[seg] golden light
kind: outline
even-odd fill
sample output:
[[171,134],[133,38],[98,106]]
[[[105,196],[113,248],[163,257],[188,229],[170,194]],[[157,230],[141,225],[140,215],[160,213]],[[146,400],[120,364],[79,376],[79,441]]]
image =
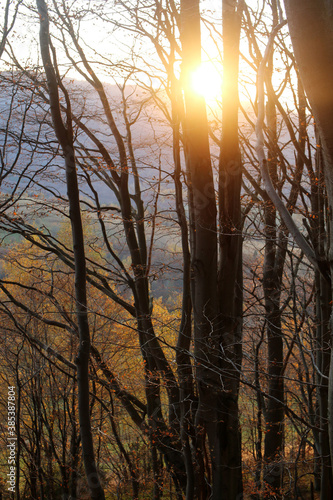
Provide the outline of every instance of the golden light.
[[200,95],[204,97],[206,101],[215,101],[221,97],[222,79],[221,73],[220,73],[212,62],[203,62],[192,74],[190,79],[190,83],[193,91]]

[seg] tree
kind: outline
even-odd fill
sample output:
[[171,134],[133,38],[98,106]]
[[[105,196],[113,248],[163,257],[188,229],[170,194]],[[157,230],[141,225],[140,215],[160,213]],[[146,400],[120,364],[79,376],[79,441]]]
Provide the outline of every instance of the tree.
[[[324,172],[330,212],[332,215],[333,203],[333,130],[330,117],[332,112],[333,106],[331,87],[333,80],[333,73],[331,61],[333,52],[332,2],[322,0],[314,4],[310,1],[302,2],[295,0],[284,0],[290,33],[296,58],[303,84],[309,100],[316,122],[323,149]],[[328,420],[331,455],[331,464],[333,455],[333,413],[332,409],[333,395],[333,366],[331,357],[328,392]],[[330,237],[328,253],[324,256],[320,255],[320,258],[328,259],[331,271],[331,283],[333,275],[332,261],[333,239],[331,228],[329,230]],[[316,42],[311,44],[306,33],[311,33]],[[331,483],[328,491],[332,491]],[[331,318],[331,331],[332,329],[332,316]]]
[[[75,289],[76,309],[80,346],[76,360],[78,375],[79,409],[80,431],[86,475],[92,498],[103,500],[105,498],[96,467],[91,427],[89,397],[89,374],[90,340],[87,306],[86,277],[86,262],[78,183],[76,169],[71,110],[69,96],[59,80],[57,70],[52,61],[51,54],[48,13],[46,3],[42,0],[37,0],[37,6],[40,18],[40,48],[46,76],[50,102],[51,113],[54,129],[65,159],[67,189],[69,204],[69,213],[71,224],[73,245],[75,276]],[[62,117],[59,96],[59,86],[64,93],[66,101],[66,125]]]
[[[220,239],[220,260],[218,264],[217,213],[214,183],[209,146],[207,117],[203,98],[190,91],[190,76],[201,63],[201,47],[199,2],[184,1],[181,5],[182,81],[184,92],[184,148],[191,202],[191,241],[192,289],[194,320],[194,342],[199,403],[196,418],[197,440],[206,429],[210,446],[212,465],[212,499],[219,499],[222,493],[231,498],[242,493],[240,438],[238,408],[238,375],[241,364],[241,314],[242,306],[241,283],[242,278],[241,261],[241,229],[240,206],[241,167],[238,139],[238,93],[237,89],[239,41],[242,10],[241,2],[223,2],[223,24],[225,68],[227,76],[224,86],[224,110],[222,126],[222,138],[219,171]],[[219,370],[222,370],[223,388],[220,379]]]
[[[239,140],[239,88],[239,48],[244,2],[223,0],[222,7],[223,71],[221,141],[219,164],[219,186],[218,190],[219,226],[218,294],[221,335],[220,345],[224,351],[222,363],[225,385],[222,397],[221,424],[220,432],[223,437],[221,448],[222,461],[225,472],[221,491],[227,491],[230,498],[242,494],[241,434],[239,416],[239,384],[242,364],[243,312],[243,255],[242,251],[243,241],[243,224],[241,198],[242,173],[243,169]],[[230,467],[234,471],[231,476]]]

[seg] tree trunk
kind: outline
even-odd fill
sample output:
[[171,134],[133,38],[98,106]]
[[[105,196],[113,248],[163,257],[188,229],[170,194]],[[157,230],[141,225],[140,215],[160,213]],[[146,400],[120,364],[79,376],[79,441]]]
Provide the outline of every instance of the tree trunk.
[[[181,0],[182,82],[185,106],[184,143],[190,193],[192,200],[190,206],[193,212],[191,216],[191,246],[192,287],[194,326],[194,342],[196,378],[199,400],[196,421],[197,444],[202,443],[199,453],[203,453],[204,445],[203,437],[206,429],[211,452],[213,475],[211,499],[221,498],[221,460],[218,442],[224,437],[219,434],[219,415],[217,409],[218,402],[221,398],[221,388],[220,377],[213,368],[219,366],[219,339],[216,326],[217,314],[217,233],[216,221],[217,213],[215,198],[214,185],[209,146],[207,117],[204,99],[191,90],[190,81],[191,74],[201,63],[201,45],[199,0]],[[208,498],[205,485],[197,475],[195,489],[195,498],[200,499]]]
[[183,261],[183,281],[182,312],[180,328],[177,345],[176,358],[179,382],[180,398],[180,428],[183,452],[186,471],[186,500],[193,500],[195,483],[194,472],[194,467],[191,450],[191,444],[195,438],[195,433],[193,427],[193,420],[195,400],[193,382],[193,374],[190,351],[192,336],[192,311],[191,288],[191,257],[190,253],[188,227],[183,199],[183,193],[181,179],[180,134],[180,127],[181,119],[179,110],[181,93],[178,84],[173,74],[172,87],[172,97],[171,101],[172,109],[172,119],[173,139],[174,175],[176,206],[177,215],[181,233]]
[[[321,500],[329,498],[333,495],[333,487],[329,440],[328,413],[328,379],[330,364],[330,325],[331,303],[331,290],[329,284],[317,270],[315,274],[316,296],[316,362],[320,373],[315,374],[318,386],[317,397],[320,419],[319,445],[320,461],[320,484]],[[323,169],[324,168],[322,150],[320,146],[320,139],[318,136],[317,141],[318,145],[316,153],[316,171],[311,173],[311,197],[313,218],[311,220],[311,229],[314,246],[318,259],[325,259],[326,255],[328,235],[327,233],[326,206],[326,192],[324,184]]]
[[50,45],[49,24],[47,8],[44,0],[37,0],[37,6],[40,17],[40,48],[48,86],[52,119],[55,133],[62,149],[65,161],[67,189],[69,204],[69,214],[71,222],[75,269],[75,293],[76,311],[80,344],[78,355],[76,360],[79,400],[79,414],[80,430],[84,463],[87,480],[90,491],[91,498],[101,500],[105,498],[103,489],[101,485],[95,461],[90,417],[89,398],[89,374],[90,336],[88,320],[86,286],[86,266],[83,231],[81,215],[78,182],[77,178],[73,140],[70,105],[68,97],[65,91],[67,110],[67,126],[65,126],[61,115],[58,88],[59,83],[56,71],[53,65],[50,53]]
[[221,465],[222,469],[219,473],[221,477],[222,490],[227,498],[235,498],[243,492],[241,456],[241,437],[238,404],[239,382],[242,359],[242,312],[243,306],[242,287],[242,223],[240,198],[242,177],[242,164],[239,146],[238,121],[239,101],[238,87],[239,67],[239,48],[242,12],[242,2],[237,0],[222,0],[223,56],[222,120],[222,133],[219,166],[219,221],[220,231],[219,244],[220,254],[218,278],[218,292],[220,319],[220,332],[224,355],[222,362],[224,389],[221,400],[219,431],[223,437],[220,442]]
[[[267,400],[265,416],[266,430],[264,444],[264,482],[267,496],[271,496],[275,498],[281,498],[281,490],[283,470],[284,417],[284,383],[282,370],[283,366],[283,338],[281,326],[281,314],[280,307],[282,280],[287,242],[285,237],[279,238],[277,233],[277,217],[276,208],[270,200],[265,203],[264,212],[265,251],[263,275],[263,283],[268,351],[268,392],[271,397]],[[273,100],[269,96],[266,108],[267,123],[269,139],[268,166],[270,176],[275,189],[277,186],[277,123],[276,108]],[[273,29],[278,25],[278,17],[276,1],[272,1]],[[267,79],[271,80],[273,73],[273,52],[268,62]],[[283,227],[280,234],[283,235]]]
[[[323,147],[324,170],[329,206],[329,224],[332,224],[333,204],[333,126],[332,122],[333,110],[333,95],[332,91],[333,83],[333,37],[332,4],[331,0],[318,0],[314,2],[310,0],[284,0],[292,43],[301,78],[311,106]],[[333,455],[333,365],[331,356],[328,389],[328,423],[330,443],[331,464]],[[333,235],[332,228],[329,228],[329,249],[328,256],[332,279],[333,275]],[[333,328],[333,319],[331,314],[331,336]]]

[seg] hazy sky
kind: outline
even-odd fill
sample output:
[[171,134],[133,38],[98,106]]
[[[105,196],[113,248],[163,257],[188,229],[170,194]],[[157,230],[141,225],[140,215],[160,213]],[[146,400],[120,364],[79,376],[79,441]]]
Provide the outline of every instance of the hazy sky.
[[[100,21],[92,13],[87,20],[83,19],[80,24],[80,33],[86,45],[87,53],[92,60],[100,59],[104,64],[103,56],[114,61],[130,58],[129,54],[135,40],[134,33],[117,30],[115,35],[107,31]],[[33,67],[40,62],[38,43],[38,33],[39,29],[38,16],[22,6],[16,25],[10,36],[10,42],[16,56],[23,66],[27,65]],[[213,41],[209,35],[207,29],[203,26],[202,32],[203,44],[203,60],[212,59],[218,72],[222,73],[222,68],[218,52],[221,48],[221,41]],[[221,0],[202,0],[201,5],[202,10],[210,20],[217,21],[217,31],[221,32]],[[154,58],[153,49],[145,42],[137,43],[137,51],[142,59],[141,65],[145,57],[151,62]],[[247,0],[247,4],[253,9],[260,8],[265,4],[264,0]],[[254,79],[249,68],[241,64],[241,71],[244,71],[244,78],[250,81]],[[83,78],[70,69],[72,65],[66,60],[66,68],[69,72],[68,77]],[[254,85],[246,85],[246,90],[254,99],[255,93]],[[242,40],[241,51],[248,56],[247,42]],[[112,81],[105,72],[106,65],[100,66],[105,73],[100,77],[106,81]],[[59,50],[58,55],[60,63],[65,61]],[[53,26],[51,26],[51,34],[57,34]],[[4,6],[2,4],[0,14],[2,18]],[[110,0],[108,4],[112,7],[114,3]],[[82,0],[76,2],[76,5],[82,4]],[[101,58],[96,55],[96,51],[100,54]],[[211,81],[213,77],[211,73],[209,77]],[[157,58],[156,56],[156,65],[158,65]]]

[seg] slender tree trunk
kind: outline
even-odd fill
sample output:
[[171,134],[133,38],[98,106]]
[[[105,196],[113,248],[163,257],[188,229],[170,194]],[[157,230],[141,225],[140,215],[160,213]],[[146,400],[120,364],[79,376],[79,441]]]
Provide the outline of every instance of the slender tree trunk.
[[178,84],[173,76],[172,89],[172,116],[173,138],[174,176],[176,205],[176,209],[181,232],[182,249],[183,259],[183,281],[182,314],[176,354],[180,393],[180,428],[183,452],[186,470],[186,500],[192,500],[194,497],[194,489],[195,485],[194,470],[191,448],[191,443],[195,438],[195,434],[193,426],[193,419],[195,400],[193,384],[193,375],[190,352],[192,336],[192,312],[191,289],[191,257],[190,253],[188,228],[183,198],[183,190],[181,180],[180,135],[180,124],[181,120],[179,110],[180,93],[178,88]]
[[[317,372],[316,377],[318,386],[317,397],[320,419],[319,443],[321,472],[320,475],[320,484],[321,500],[329,498],[333,495],[333,486],[329,439],[328,414],[328,379],[330,363],[330,350],[331,350],[330,339],[331,289],[329,284],[317,270],[315,274],[316,296],[316,362],[321,376]],[[320,146],[320,139],[318,136],[317,141],[318,146],[316,153],[316,170],[310,177],[311,182],[312,206],[312,210],[311,229],[314,245],[318,259],[325,259],[326,257],[328,235],[327,231],[326,202],[327,204],[326,193],[324,184],[323,159],[322,150]]]
[[20,488],[20,477],[21,475],[20,470],[21,444],[21,416],[22,394],[21,395],[22,388],[20,379],[19,362],[20,359],[18,355],[17,359],[16,370],[16,378],[17,398],[16,421],[16,433],[17,440],[16,463],[16,483],[15,487],[16,493],[16,499],[19,500],[21,499]]
[[[280,499],[283,469],[284,415],[284,383],[282,370],[283,366],[283,338],[281,326],[281,317],[280,306],[282,278],[285,257],[286,239],[284,238],[283,245],[278,241],[277,220],[276,208],[270,200],[265,203],[264,211],[265,225],[265,251],[263,277],[263,285],[265,304],[266,325],[268,349],[268,390],[271,397],[267,400],[265,416],[266,429],[264,447],[264,481],[268,496]],[[269,96],[266,108],[267,125],[269,136],[268,168],[273,185],[277,188],[277,141],[276,108],[273,101]],[[272,2],[273,19],[273,29],[278,23],[278,18],[276,2]],[[273,53],[268,64],[267,78],[271,79],[273,72]]]
[[266,322],[268,349],[268,389],[270,397],[267,402],[265,416],[266,427],[264,460],[265,464],[264,473],[264,481],[274,495],[280,496],[282,470],[282,458],[284,415],[283,405],[284,401],[284,384],[282,372],[283,364],[283,341],[281,327],[280,301],[281,293],[281,276],[277,274],[276,251],[276,211],[269,200],[265,208],[265,252],[263,284],[265,300]]
[[75,499],[77,495],[77,485],[79,476],[78,473],[78,464],[80,449],[80,436],[78,435],[77,428],[76,401],[76,383],[74,378],[73,385],[73,391],[71,405],[71,426],[72,428],[70,442],[70,451],[71,449],[70,458],[69,488],[70,494],[73,499]]
[[37,6],[40,18],[40,48],[48,86],[51,112],[55,133],[62,149],[65,161],[67,190],[69,203],[69,214],[71,222],[75,269],[75,295],[76,311],[80,344],[78,355],[76,360],[79,400],[79,414],[80,430],[85,471],[92,499],[105,500],[104,492],[100,482],[95,460],[90,417],[89,402],[89,374],[90,336],[88,320],[86,286],[86,266],[83,231],[81,215],[78,182],[77,178],[73,140],[70,105],[68,97],[64,89],[67,107],[67,125],[65,126],[61,115],[58,88],[60,83],[50,55],[50,42],[48,12],[45,0],[37,0]]
[[223,437],[220,441],[221,467],[221,489],[228,498],[235,498],[243,492],[241,456],[241,437],[238,404],[239,382],[242,359],[242,311],[243,307],[242,288],[242,222],[240,197],[242,177],[242,164],[239,146],[238,121],[239,101],[238,87],[239,67],[239,48],[243,1],[235,0],[222,0],[223,54],[222,123],[222,133],[219,166],[219,222],[220,230],[219,245],[220,253],[218,279],[219,318],[221,341],[224,356],[222,361],[224,388],[222,396],[219,423],[219,432]]

